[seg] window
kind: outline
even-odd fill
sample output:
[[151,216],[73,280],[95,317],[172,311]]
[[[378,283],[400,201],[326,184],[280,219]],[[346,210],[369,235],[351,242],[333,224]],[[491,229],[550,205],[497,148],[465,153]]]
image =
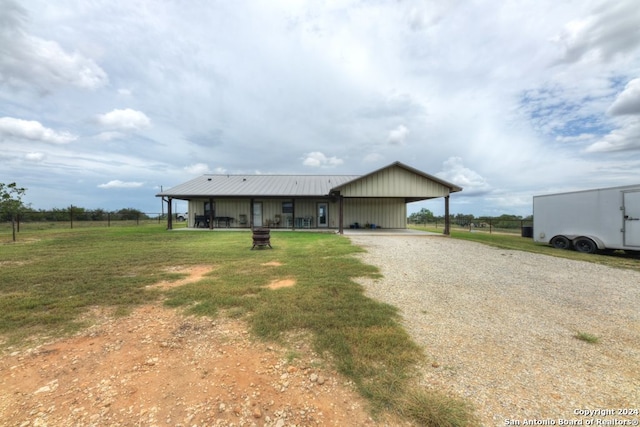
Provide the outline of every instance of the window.
[[[205,202],[204,205],[204,215],[207,217],[209,217],[211,213],[211,207],[209,202]],[[215,203],[214,201],[213,207],[214,211],[214,216],[215,214]]]
[[293,202],[282,202],[282,213],[292,214],[293,212]]

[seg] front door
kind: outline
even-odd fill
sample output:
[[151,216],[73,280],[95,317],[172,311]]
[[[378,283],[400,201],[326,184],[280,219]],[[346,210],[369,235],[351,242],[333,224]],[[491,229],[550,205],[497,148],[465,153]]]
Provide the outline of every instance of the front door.
[[263,225],[262,212],[262,202],[254,202],[253,205],[253,227],[262,227]]
[[623,192],[624,218],[624,242],[625,246],[640,246],[640,191],[630,191],[628,192]]
[[328,226],[328,204],[326,203],[318,203],[317,206],[317,227],[322,228],[327,228]]

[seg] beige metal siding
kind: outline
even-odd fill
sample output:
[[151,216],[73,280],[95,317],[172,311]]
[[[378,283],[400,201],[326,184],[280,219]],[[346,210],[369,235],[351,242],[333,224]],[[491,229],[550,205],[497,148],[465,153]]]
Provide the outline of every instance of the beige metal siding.
[[[239,223],[240,215],[246,215],[247,219],[247,224],[243,227],[249,227],[250,215],[250,199],[214,199],[215,211],[215,216],[225,216],[234,218],[233,227],[240,227]],[[194,199],[189,201],[189,227],[193,227],[195,220],[195,215],[204,215],[204,205],[210,200],[206,199]],[[264,216],[264,205],[263,207],[263,218]]]
[[394,166],[346,185],[341,188],[341,195],[345,197],[404,197],[412,198],[423,197],[427,198],[436,197],[442,197],[449,194],[449,188],[441,184],[418,175],[398,166]]
[[[331,228],[338,228],[339,224],[339,204],[335,201],[329,201],[326,199],[299,199],[294,201],[294,213],[296,218],[313,217],[312,227],[317,227],[317,204],[321,202],[328,204],[328,226]],[[227,216],[235,219],[232,225],[235,227],[240,227],[239,221],[240,215],[247,215],[247,224],[243,227],[250,227],[250,199],[232,199],[214,198],[216,216]],[[275,219],[277,214],[281,216],[281,221],[278,227],[287,227],[287,224],[293,224],[293,215],[290,213],[282,213],[282,202],[291,202],[291,199],[271,199],[255,198],[254,203],[262,203],[262,210],[263,224],[254,224],[257,226],[266,226],[268,222]],[[204,215],[204,206],[208,199],[195,199],[189,201],[189,227],[193,227],[195,219],[195,215]],[[291,222],[286,221],[288,216]]]
[[354,198],[354,199],[344,199],[344,227],[348,228],[353,224],[357,222],[362,226],[366,224],[373,224],[385,228],[406,228],[406,221],[407,215],[406,204],[403,198]]

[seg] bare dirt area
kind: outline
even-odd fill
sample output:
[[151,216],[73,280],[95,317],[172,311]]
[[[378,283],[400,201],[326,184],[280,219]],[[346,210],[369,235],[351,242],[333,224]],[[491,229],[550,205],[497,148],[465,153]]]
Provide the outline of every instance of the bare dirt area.
[[[367,410],[367,403],[354,390],[353,385],[335,372],[309,348],[308,339],[302,335],[290,337],[286,347],[254,340],[247,331],[244,322],[222,316],[216,319],[188,316],[158,303],[139,307],[126,317],[114,318],[110,312],[97,308],[87,315],[94,325],[75,336],[27,349],[9,349],[0,359],[0,426],[150,426],[154,425],[189,426],[287,426],[337,425],[377,426],[386,422],[372,420]],[[181,281],[157,283],[158,287],[178,286],[198,279],[212,268],[201,266],[192,269],[189,277]],[[273,286],[291,286],[295,283],[285,282]]]

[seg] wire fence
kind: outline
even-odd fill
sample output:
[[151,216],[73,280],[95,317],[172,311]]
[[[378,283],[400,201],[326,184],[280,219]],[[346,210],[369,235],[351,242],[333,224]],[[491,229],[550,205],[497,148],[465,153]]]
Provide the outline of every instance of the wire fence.
[[[16,225],[17,231],[24,230],[37,230],[59,228],[101,227],[160,225],[167,223],[167,214],[154,212],[148,213],[138,211],[134,209],[125,209],[115,212],[110,212],[102,210],[88,210],[81,208],[70,207],[66,209],[59,209],[48,211],[23,211],[17,217]],[[532,219],[506,219],[499,217],[494,218],[486,217],[471,220],[452,217],[450,221],[451,230],[464,230],[476,232],[521,234],[525,237],[531,237],[527,234],[532,233],[533,225]],[[443,216],[422,222],[408,220],[408,224],[428,228],[444,229],[445,222]],[[186,227],[187,223],[183,218],[183,214],[173,214],[172,223],[174,228]],[[11,229],[11,219],[9,215],[0,215],[0,229]]]
[[[101,210],[89,211],[82,209],[75,210],[71,208],[49,211],[24,211],[17,215],[15,224],[17,231],[24,231],[63,228],[139,226],[166,224],[168,215],[161,213],[146,213],[133,210],[129,210],[114,212],[109,212]],[[12,225],[9,215],[1,217],[0,229],[10,229]],[[179,219],[177,214],[172,217],[174,226],[186,225],[186,221]]]
[[[482,219],[467,221],[459,221],[451,218],[450,225],[451,230],[463,230],[473,232],[499,233],[512,234],[519,234],[525,237],[533,237],[533,219],[510,219],[483,217]],[[429,228],[444,229],[445,223],[444,218],[435,218],[431,220],[422,222],[412,221],[408,223],[417,226]]]

